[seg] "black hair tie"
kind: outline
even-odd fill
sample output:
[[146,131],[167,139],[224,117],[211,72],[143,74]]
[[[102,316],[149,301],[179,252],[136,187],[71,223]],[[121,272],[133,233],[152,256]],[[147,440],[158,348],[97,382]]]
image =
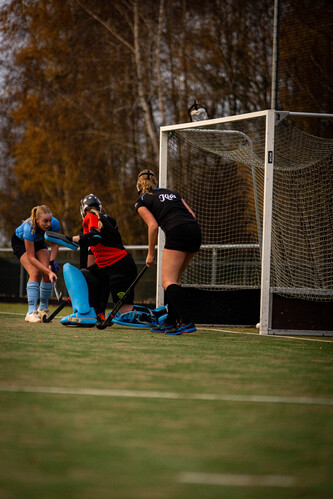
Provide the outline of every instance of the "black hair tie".
[[148,170],[147,172],[143,172],[140,174],[139,174],[138,178],[139,178],[144,175],[147,175],[147,180],[150,180],[150,177],[155,177],[154,173],[152,171]]

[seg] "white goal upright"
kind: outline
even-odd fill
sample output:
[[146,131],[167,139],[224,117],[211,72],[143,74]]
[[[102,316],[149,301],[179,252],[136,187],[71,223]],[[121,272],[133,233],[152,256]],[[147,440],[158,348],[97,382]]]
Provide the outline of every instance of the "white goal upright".
[[[310,134],[294,123],[302,117],[302,124],[315,119],[333,120],[333,115],[266,110],[247,114],[198,122],[161,127],[159,185],[178,191],[195,212],[203,234],[203,245],[184,275],[182,285],[188,287],[192,294],[192,305],[196,323],[250,325],[260,321],[260,334],[292,334],[333,335],[333,140]],[[165,238],[160,231],[158,251],[157,305],[162,305],[164,298],[161,282],[161,258]]]

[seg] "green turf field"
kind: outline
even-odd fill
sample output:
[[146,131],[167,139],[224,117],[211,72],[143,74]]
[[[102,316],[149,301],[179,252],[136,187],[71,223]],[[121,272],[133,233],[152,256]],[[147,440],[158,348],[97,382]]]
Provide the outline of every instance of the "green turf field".
[[49,324],[30,324],[23,322],[27,306],[1,303],[0,311],[0,498],[137,498],[141,499],[246,498],[333,498],[333,342],[329,339],[262,337],[254,330],[223,331],[206,328],[189,335],[171,337],[141,329],[114,327],[101,331],[95,328],[67,328],[59,324],[59,317]]

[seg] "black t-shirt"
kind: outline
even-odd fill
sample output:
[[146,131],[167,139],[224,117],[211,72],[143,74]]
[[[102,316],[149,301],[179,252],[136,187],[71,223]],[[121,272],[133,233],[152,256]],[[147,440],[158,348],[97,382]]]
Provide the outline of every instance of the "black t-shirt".
[[180,195],[176,192],[165,188],[156,188],[150,193],[144,193],[138,198],[135,204],[136,211],[142,206],[146,207],[154,216],[159,226],[166,232],[179,225],[196,222],[195,219],[185,206]]

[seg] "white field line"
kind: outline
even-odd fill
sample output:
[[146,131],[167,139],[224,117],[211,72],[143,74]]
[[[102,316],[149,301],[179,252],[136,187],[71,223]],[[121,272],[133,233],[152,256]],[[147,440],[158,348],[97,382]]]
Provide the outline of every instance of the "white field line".
[[5,315],[9,315],[20,316],[24,317],[25,315],[26,314],[18,313],[10,312],[6,312],[0,311],[0,314]]
[[106,390],[100,389],[71,388],[59,387],[44,387],[12,386],[0,385],[0,392],[29,393],[38,393],[64,395],[115,397],[140,398],[161,399],[186,400],[215,401],[231,402],[250,403],[258,403],[314,405],[333,406],[333,398],[295,397],[249,395],[245,395],[192,393],[163,392],[155,391],[121,390],[117,389]]
[[179,475],[178,481],[182,483],[198,484],[203,485],[234,486],[256,487],[260,486],[269,487],[293,487],[296,483],[296,478],[292,476],[278,475],[254,475],[232,474],[215,474],[207,473],[185,472]]
[[200,327],[200,329],[204,330],[221,332],[225,333],[234,334],[239,334],[255,336],[259,338],[271,338],[288,339],[304,341],[308,341],[328,343],[332,343],[332,340],[330,340],[311,338],[293,336],[281,335],[273,334],[275,335],[259,335],[259,333],[255,332],[250,332],[236,331],[225,329],[219,329],[215,327],[210,328],[204,327]]
[[[10,312],[6,312],[0,311],[0,315],[10,315],[22,317],[25,317],[26,314]],[[53,319],[60,319],[64,316],[57,316]]]
[[[210,328],[208,327],[198,327],[199,332],[201,330],[214,331],[232,334],[247,335],[255,336],[261,338],[270,338],[289,339],[303,341],[308,341],[328,343],[332,343],[332,341],[328,340],[312,338],[299,337],[295,336],[277,335],[276,334],[272,335],[259,335],[259,333],[255,333],[239,331],[235,331],[224,329],[218,329],[215,327]],[[0,314],[6,315],[25,316],[25,314],[16,313],[10,312],[6,312],[0,311]],[[65,316],[58,316],[54,319],[60,319]]]

